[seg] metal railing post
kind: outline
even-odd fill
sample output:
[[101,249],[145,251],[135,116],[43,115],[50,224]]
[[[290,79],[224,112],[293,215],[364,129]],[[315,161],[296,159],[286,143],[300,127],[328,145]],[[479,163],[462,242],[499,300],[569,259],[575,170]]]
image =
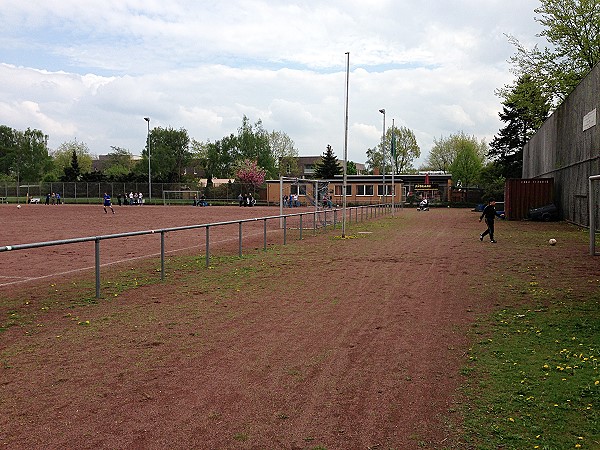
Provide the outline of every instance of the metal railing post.
[[165,277],[165,232],[161,231],[160,241],[161,243],[161,281],[164,281]]
[[286,245],[287,241],[287,216],[284,216],[283,219],[283,245]]
[[239,224],[239,256],[241,259],[242,255],[242,221],[240,221]]
[[100,239],[96,238],[95,241],[95,291],[96,298],[100,298]]
[[303,215],[305,214],[301,214],[299,218],[299,239],[302,240],[303,221]]
[[267,249],[267,220],[266,218],[263,220],[264,224],[264,233],[263,231],[264,237],[264,243],[263,250],[266,251]]
[[208,268],[210,264],[210,256],[209,245],[210,247],[209,240],[209,226],[206,226],[206,267]]

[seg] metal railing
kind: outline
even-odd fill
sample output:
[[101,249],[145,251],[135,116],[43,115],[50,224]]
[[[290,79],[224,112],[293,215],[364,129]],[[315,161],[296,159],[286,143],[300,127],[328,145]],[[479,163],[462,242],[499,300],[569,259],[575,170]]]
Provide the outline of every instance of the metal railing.
[[[267,251],[267,221],[283,219],[283,245],[287,244],[288,219],[297,217],[299,222],[298,228],[299,232],[299,240],[302,240],[302,234],[304,227],[303,220],[304,216],[312,216],[312,230],[315,235],[318,228],[325,228],[331,224],[334,230],[339,222],[338,215],[343,209],[336,208],[329,210],[322,210],[289,214],[211,223],[122,233],[32,243],[0,246],[0,252],[16,251],[54,246],[66,245],[87,242],[94,242],[95,264],[95,292],[96,298],[100,298],[100,285],[101,281],[100,272],[101,265],[100,260],[100,241],[136,236],[160,234],[160,251],[161,281],[165,280],[165,234],[179,231],[205,228],[205,259],[206,267],[210,266],[210,232],[211,228],[229,225],[238,224],[238,255],[242,258],[243,236],[243,224],[263,221],[263,250]],[[355,224],[359,222],[359,211],[361,221],[382,216],[391,212],[391,205],[379,204],[346,208],[347,219],[350,224],[354,213]],[[328,223],[328,213],[330,218]]]

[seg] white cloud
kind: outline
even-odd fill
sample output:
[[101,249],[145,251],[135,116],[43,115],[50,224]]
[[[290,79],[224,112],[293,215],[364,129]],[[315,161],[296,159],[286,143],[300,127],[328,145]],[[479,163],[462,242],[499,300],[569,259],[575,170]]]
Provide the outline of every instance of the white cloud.
[[526,42],[534,42],[540,27],[532,19],[538,0],[454,0],[443,2],[429,0],[323,1],[284,2],[264,0],[216,2],[137,0],[53,0],[36,4],[14,0],[4,0],[0,20],[6,25],[0,32],[0,123],[19,129],[38,128],[48,135],[51,148],[74,138],[87,143],[94,154],[108,153],[111,146],[125,147],[137,155],[144,146],[147,125],[142,117],[150,116],[152,126],[184,127],[194,139],[214,141],[237,131],[245,114],[253,122],[261,119],[266,129],[287,132],[303,155],[322,153],[328,143],[340,157],[344,142],[345,52],[350,52],[349,132],[348,155],[353,161],[364,162],[366,149],[378,144],[381,133],[381,108],[386,108],[390,125],[392,120],[415,131],[424,159],[435,138],[460,131],[490,140],[501,126],[497,116],[501,104],[493,91],[513,80],[506,61],[514,51],[504,34],[514,35]]

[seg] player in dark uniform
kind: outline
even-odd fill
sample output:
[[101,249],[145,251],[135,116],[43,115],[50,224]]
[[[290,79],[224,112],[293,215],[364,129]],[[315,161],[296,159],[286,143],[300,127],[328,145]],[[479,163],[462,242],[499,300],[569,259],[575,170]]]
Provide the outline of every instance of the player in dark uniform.
[[107,207],[109,207],[114,215],[115,212],[112,206],[111,199],[110,195],[105,192],[104,195],[104,201],[103,205],[104,209],[104,212],[107,213]]

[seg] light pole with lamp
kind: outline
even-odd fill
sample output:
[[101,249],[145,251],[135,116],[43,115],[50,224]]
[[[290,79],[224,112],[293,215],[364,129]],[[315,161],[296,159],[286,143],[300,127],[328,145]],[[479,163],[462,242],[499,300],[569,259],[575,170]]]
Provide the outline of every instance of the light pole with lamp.
[[150,160],[151,156],[150,133],[150,119],[149,117],[145,117],[144,119],[147,123],[148,128],[147,135],[147,139],[148,161],[148,171],[149,193],[149,201],[150,203],[152,197],[151,172],[151,167]]
[[385,161],[386,157],[385,148],[385,119],[386,113],[385,109],[380,109],[379,112],[383,114],[383,120],[382,143],[382,180],[383,188],[382,186],[383,192],[382,190],[383,198],[383,202],[385,205],[385,187],[386,189],[385,180]]
[[345,128],[344,149],[343,172],[343,182],[342,186],[343,192],[343,209],[342,232],[342,238],[346,237],[345,233],[346,229],[347,191],[347,159],[348,137],[348,108],[349,86],[349,52],[346,52],[347,59],[346,76],[346,88],[345,111]]

